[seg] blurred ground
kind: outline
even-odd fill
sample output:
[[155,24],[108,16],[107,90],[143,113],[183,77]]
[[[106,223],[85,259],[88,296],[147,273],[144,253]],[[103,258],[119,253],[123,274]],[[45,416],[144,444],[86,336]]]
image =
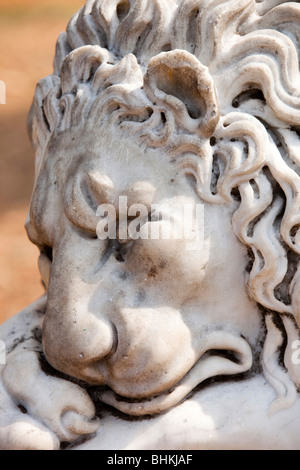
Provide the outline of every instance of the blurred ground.
[[37,266],[38,249],[27,240],[24,224],[29,205],[34,173],[34,159],[26,129],[26,121],[36,83],[39,79],[51,73],[56,39],[59,33],[64,30],[69,19],[83,4],[85,0],[0,0],[0,79],[6,83],[6,104],[0,104],[0,323],[25,307],[43,293]]

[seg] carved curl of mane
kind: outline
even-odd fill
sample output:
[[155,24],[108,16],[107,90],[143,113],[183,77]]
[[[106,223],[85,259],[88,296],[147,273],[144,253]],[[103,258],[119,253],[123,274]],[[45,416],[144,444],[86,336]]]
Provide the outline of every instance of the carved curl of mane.
[[[251,297],[266,309],[281,315],[286,329],[290,329],[289,316],[300,325],[300,311],[297,300],[300,283],[300,269],[296,270],[300,254],[300,158],[296,150],[299,146],[300,104],[299,50],[300,44],[300,4],[275,0],[88,0],[86,4],[71,20],[66,31],[58,38],[53,74],[38,83],[30,123],[36,154],[36,179],[42,164],[47,144],[52,136],[72,127],[83,126],[87,120],[122,127],[126,135],[134,135],[144,146],[161,148],[180,161],[183,170],[195,176],[199,196],[205,201],[219,204],[236,202],[237,209],[233,217],[233,228],[237,237],[249,248],[248,286]],[[200,81],[209,87],[211,95],[206,99]],[[172,54],[178,54],[179,66],[173,65]],[[31,224],[38,225],[32,214]],[[205,105],[214,102],[211,110]],[[174,79],[168,80],[171,72]]]

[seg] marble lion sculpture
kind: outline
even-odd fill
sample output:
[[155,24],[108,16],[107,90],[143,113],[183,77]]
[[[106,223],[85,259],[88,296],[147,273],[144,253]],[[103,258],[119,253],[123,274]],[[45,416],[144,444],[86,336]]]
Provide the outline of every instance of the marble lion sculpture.
[[[0,336],[7,348],[6,361],[1,367],[0,440],[1,449],[118,448],[195,449],[300,448],[299,368],[300,282],[300,78],[299,74],[300,4],[277,0],[88,0],[58,39],[53,74],[38,82],[28,124],[36,156],[36,177],[26,228],[31,241],[40,248],[39,267],[46,291],[45,296],[0,328]],[[187,237],[164,239],[122,238],[118,232],[115,240],[102,240],[97,236],[98,206],[105,203],[116,207],[118,221],[123,215],[118,207],[119,196],[127,196],[128,206],[141,204],[150,210],[140,230],[148,230],[150,225],[174,227],[169,218],[152,211],[153,204],[204,206],[204,238],[191,250],[186,249]]]

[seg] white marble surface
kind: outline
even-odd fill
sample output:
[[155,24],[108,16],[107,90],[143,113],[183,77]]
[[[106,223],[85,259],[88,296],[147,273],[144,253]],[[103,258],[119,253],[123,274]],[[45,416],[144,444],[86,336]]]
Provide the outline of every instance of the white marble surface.
[[[244,380],[221,382],[205,386],[201,391],[196,392],[187,400],[165,413],[149,419],[122,418],[122,414],[99,407],[98,430],[81,443],[82,436],[76,445],[69,448],[80,450],[216,450],[221,449],[230,450],[247,449],[276,450],[280,449],[293,450],[299,449],[299,435],[298,431],[300,415],[299,397],[289,409],[283,409],[272,416],[269,412],[270,406],[277,396],[274,390],[262,375],[258,374]],[[7,412],[1,414],[0,440],[2,449],[8,444],[8,448],[19,448],[44,450],[59,449],[59,442],[54,433],[32,416],[22,413],[1,385],[1,398],[0,407]],[[30,336],[30,331],[40,327],[41,315],[34,312],[44,309],[45,300],[41,299],[1,327],[0,339],[5,339],[9,348],[16,343],[15,339],[26,335]],[[51,400],[51,390],[34,388],[34,401],[43,400],[44,404]],[[65,405],[68,404],[69,395],[64,395]],[[56,400],[56,411],[60,408]]]

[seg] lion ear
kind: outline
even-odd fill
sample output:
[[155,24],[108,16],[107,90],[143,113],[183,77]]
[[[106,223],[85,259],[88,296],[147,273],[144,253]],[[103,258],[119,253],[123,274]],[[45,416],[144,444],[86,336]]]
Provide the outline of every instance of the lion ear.
[[197,133],[204,137],[209,137],[213,134],[219,119],[219,109],[213,79],[209,73],[208,68],[201,64],[195,56],[183,50],[175,50],[170,52],[161,53],[150,60],[144,80],[145,91],[148,95],[156,104],[161,105],[172,110],[176,123],[188,131]]

